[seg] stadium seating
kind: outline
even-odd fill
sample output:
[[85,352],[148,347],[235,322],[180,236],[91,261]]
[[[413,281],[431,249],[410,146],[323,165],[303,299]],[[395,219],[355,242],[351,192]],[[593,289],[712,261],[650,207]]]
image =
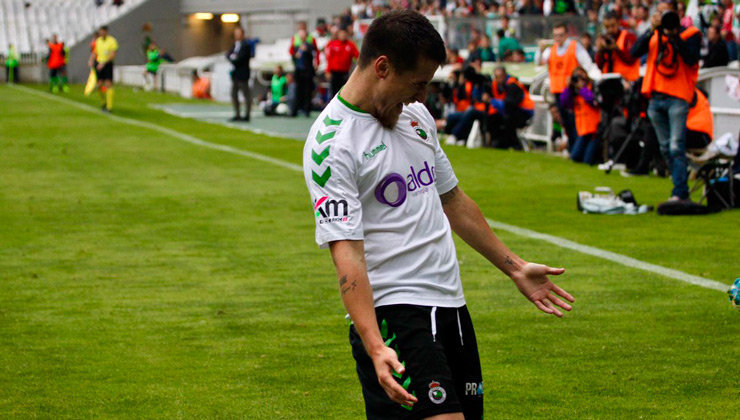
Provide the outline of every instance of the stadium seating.
[[122,6],[114,6],[111,1],[106,1],[104,5],[97,8],[91,0],[0,0],[0,56],[7,53],[9,44],[14,44],[21,55],[43,54],[46,49],[43,41],[55,33],[69,46],[73,45],[94,31],[97,27],[107,24],[147,0],[126,0]]

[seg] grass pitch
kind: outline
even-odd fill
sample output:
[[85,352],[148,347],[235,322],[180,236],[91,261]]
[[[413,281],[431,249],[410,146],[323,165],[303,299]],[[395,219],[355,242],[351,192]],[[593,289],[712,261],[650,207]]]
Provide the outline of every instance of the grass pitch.
[[[347,330],[329,253],[314,247],[311,208],[301,173],[244,157],[195,146],[145,128],[132,126],[3,86],[0,90],[0,411],[2,418],[145,418],[354,419],[363,417],[362,398],[347,340]],[[740,312],[731,310],[726,295],[500,231],[499,236],[523,258],[568,268],[557,282],[577,298],[574,311],[561,320],[537,312],[504,277],[459,240],[458,248],[464,287],[477,332],[484,374],[486,418],[733,418],[740,412],[740,397],[735,366],[740,354]],[[626,179],[550,156],[500,151],[447,148],[463,189],[477,201],[488,217],[730,284],[740,273],[737,254],[740,235],[740,211],[700,217],[586,216],[575,211],[575,192],[599,185],[632,189],[640,202],[656,203],[668,197],[670,180],[653,178]],[[151,122],[192,136],[300,164],[302,144],[175,117],[148,108],[146,104],[182,101],[173,97],[118,88],[116,115]],[[75,88],[69,98],[96,106]]]

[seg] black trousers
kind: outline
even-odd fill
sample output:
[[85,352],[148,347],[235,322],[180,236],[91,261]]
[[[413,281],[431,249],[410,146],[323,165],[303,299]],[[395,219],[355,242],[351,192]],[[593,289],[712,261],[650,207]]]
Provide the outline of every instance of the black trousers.
[[14,83],[18,83],[18,68],[17,66],[12,68],[8,66],[5,66],[6,72],[6,82],[10,82],[11,76],[11,71],[13,75],[12,79]]
[[240,117],[240,110],[239,91],[244,96],[246,108],[245,119],[249,119],[250,117],[252,98],[248,80],[240,80],[232,79],[232,85],[231,94],[232,104],[234,109],[235,117]]
[[306,116],[310,116],[311,105],[311,101],[314,89],[314,77],[313,73],[296,71],[296,101],[294,108],[291,112],[293,116],[297,115],[299,110],[304,112]]

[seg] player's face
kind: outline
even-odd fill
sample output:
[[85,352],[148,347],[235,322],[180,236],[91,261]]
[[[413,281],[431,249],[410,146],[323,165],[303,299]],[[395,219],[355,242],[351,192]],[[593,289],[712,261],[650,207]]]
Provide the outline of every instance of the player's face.
[[426,98],[426,89],[439,65],[439,64],[427,58],[420,58],[418,62],[416,68],[412,70],[401,72],[396,71],[389,63],[389,68],[380,81],[376,98],[376,109],[375,116],[383,126],[390,129],[394,127],[405,105],[417,102],[424,102]]

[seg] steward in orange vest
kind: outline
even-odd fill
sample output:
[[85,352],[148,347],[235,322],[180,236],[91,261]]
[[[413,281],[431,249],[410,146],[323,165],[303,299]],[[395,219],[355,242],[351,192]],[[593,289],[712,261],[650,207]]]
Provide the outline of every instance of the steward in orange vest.
[[680,20],[675,10],[675,3],[665,4],[674,10],[665,10],[661,16],[655,16],[653,30],[648,31],[639,38],[631,50],[631,54],[636,57],[647,55],[647,66],[641,89],[642,94],[651,99],[648,108],[648,115],[655,129],[661,151],[672,172],[673,189],[671,195],[672,200],[689,200],[689,192],[687,180],[686,137],[686,126],[689,104],[693,101],[698,74],[701,43],[701,34],[698,29],[692,26],[685,28],[680,26]]
[[630,54],[630,50],[636,40],[635,35],[626,30],[621,30],[619,26],[619,20],[617,16],[614,12],[609,12],[604,19],[603,24],[606,33],[597,40],[596,64],[603,73],[619,73],[627,81],[633,82],[639,78],[640,63],[638,59]]

